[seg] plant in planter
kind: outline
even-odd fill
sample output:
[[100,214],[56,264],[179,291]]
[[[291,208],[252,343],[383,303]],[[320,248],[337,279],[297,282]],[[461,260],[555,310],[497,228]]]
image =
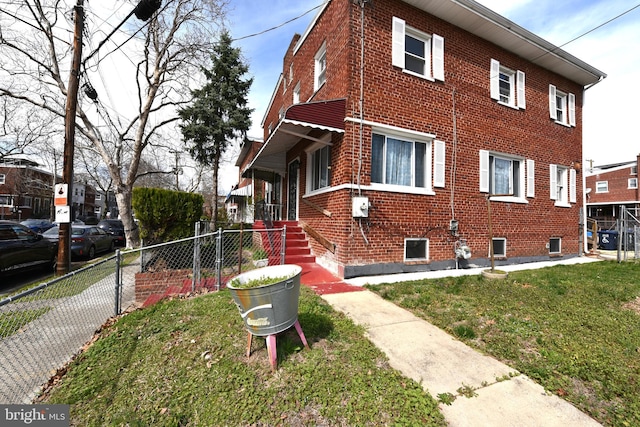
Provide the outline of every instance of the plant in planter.
[[248,333],[247,356],[250,356],[252,336],[254,335],[267,337],[267,347],[272,368],[275,372],[276,362],[276,345],[275,336],[294,325],[305,347],[308,345],[298,321],[298,306],[300,286],[300,277],[302,268],[296,265],[277,265],[255,269],[239,275],[229,282],[227,286],[239,310]]

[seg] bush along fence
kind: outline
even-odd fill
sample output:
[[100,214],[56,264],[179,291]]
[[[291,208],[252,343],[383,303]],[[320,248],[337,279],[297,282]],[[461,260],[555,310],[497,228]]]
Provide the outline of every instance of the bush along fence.
[[236,275],[263,266],[284,264],[285,229],[253,230],[219,230],[213,233],[200,234],[201,226],[196,226],[196,236],[185,239],[131,250],[122,251],[70,273],[0,301],[0,402],[6,404],[22,404],[31,403],[54,374],[79,353],[106,321],[130,309],[154,302],[169,294],[183,294],[205,290],[218,290]]

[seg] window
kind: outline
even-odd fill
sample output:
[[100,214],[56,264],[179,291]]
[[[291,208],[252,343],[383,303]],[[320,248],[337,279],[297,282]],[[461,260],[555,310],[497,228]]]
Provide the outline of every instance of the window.
[[503,66],[496,59],[491,59],[490,84],[490,90],[491,98],[502,104],[515,108],[526,109],[525,86],[525,73],[521,71],[514,71]]
[[560,254],[561,252],[561,238],[551,238],[549,242],[549,253],[552,254]]
[[[382,184],[392,186],[415,187],[431,190],[431,143],[405,138],[374,133],[372,139],[371,180],[372,184]],[[435,141],[436,148],[436,170],[434,180],[437,186],[444,186],[444,143],[440,141]]]
[[293,104],[301,103],[300,102],[300,82],[298,82],[294,89],[293,94]]
[[405,261],[417,261],[421,260],[423,261],[428,260],[429,255],[428,250],[428,239],[418,238],[406,238],[405,241]]
[[608,181],[597,181],[596,184],[596,193],[604,193],[608,192]]
[[321,148],[314,151],[309,155],[310,185],[309,190],[312,191],[327,187],[330,185],[330,146],[325,145]]
[[628,181],[628,188],[631,189],[637,189],[638,187],[638,178],[629,178]]
[[102,199],[102,195],[99,193],[95,195],[95,200],[97,201],[101,201]]
[[[497,196],[509,196],[517,198],[525,198],[525,163],[524,159],[500,153],[495,153],[484,150],[480,150],[480,191],[486,193]],[[527,184],[528,188],[527,193],[528,197],[534,197],[534,162],[530,159],[527,163]]]
[[317,91],[326,81],[326,43],[323,44],[315,56],[315,66],[314,77],[315,75],[314,84],[314,91]]
[[6,178],[5,174],[0,174],[0,185],[1,185],[5,184]]
[[575,107],[575,95],[571,93],[565,93],[560,91],[553,85],[549,85],[549,103],[550,117],[557,123],[574,127],[576,126]]
[[638,171],[638,168],[636,164],[635,166],[631,166],[630,170],[630,174],[633,175],[637,175]]
[[281,120],[283,119],[285,115],[285,111],[284,107],[281,107],[278,114],[278,119]]
[[502,258],[506,258],[506,238],[493,238],[492,241],[493,253],[494,257]]
[[394,16],[392,23],[392,65],[399,67],[409,73],[432,80],[437,80],[444,81],[444,38],[436,34],[429,35],[406,25],[405,21]]
[[575,169],[571,169],[558,165],[550,164],[550,198],[555,201],[556,206],[570,206],[569,203],[576,203],[576,173]]
[[13,205],[12,196],[8,195],[0,195],[0,206],[11,206]]

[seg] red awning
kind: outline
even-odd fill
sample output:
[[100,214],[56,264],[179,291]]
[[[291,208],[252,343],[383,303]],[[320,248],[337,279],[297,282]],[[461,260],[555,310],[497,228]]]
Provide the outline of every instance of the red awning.
[[[284,175],[286,170],[286,152],[302,140],[330,144],[330,138],[323,137],[328,133],[344,133],[344,121],[346,110],[346,99],[335,99],[331,100],[296,104],[289,107],[281,120],[266,141],[254,159],[243,172],[243,176],[250,176],[250,169],[274,172]],[[309,135],[315,130],[315,136]]]

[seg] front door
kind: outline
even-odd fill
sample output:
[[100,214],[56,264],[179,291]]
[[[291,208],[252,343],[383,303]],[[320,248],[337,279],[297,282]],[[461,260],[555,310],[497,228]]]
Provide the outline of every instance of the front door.
[[299,171],[300,163],[297,159],[289,164],[288,169],[288,195],[287,199],[288,203],[287,214],[287,220],[297,220],[298,212],[298,197],[299,175]]

